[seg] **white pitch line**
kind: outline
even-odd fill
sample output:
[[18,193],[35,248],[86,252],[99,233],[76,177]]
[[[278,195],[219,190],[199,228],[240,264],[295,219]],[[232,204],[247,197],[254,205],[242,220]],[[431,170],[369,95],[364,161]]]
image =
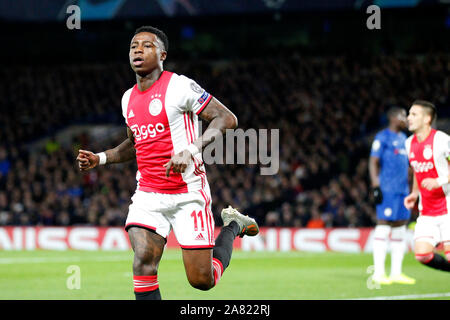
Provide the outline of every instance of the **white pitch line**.
[[440,293],[420,294],[403,295],[397,296],[387,296],[369,297],[365,298],[349,299],[347,300],[397,300],[414,299],[433,298],[446,297],[450,297],[450,292],[446,292],[448,293]]
[[[133,261],[132,253],[130,256],[121,256],[119,255],[107,257],[82,257],[78,256],[68,257],[8,257],[0,258],[0,265],[11,264],[25,264],[48,263],[60,263],[83,262],[90,262],[88,261],[100,262]],[[274,258],[275,257],[285,259],[308,258],[313,256],[309,253],[298,253],[295,255],[286,255],[274,252],[273,254],[267,255],[253,255],[247,252],[237,252],[233,254],[233,260],[258,259]],[[173,254],[163,255],[162,260],[182,260],[181,253],[179,254]],[[314,256],[314,260],[323,256]]]
[[55,257],[50,258],[48,257],[41,257],[19,258],[0,258],[0,264],[25,264],[48,263],[60,263],[83,262],[87,262],[91,261],[98,262],[106,262],[127,261],[131,261],[132,258],[127,257],[115,256],[110,257],[94,258],[83,258],[77,257],[65,258],[59,257],[61,258]]

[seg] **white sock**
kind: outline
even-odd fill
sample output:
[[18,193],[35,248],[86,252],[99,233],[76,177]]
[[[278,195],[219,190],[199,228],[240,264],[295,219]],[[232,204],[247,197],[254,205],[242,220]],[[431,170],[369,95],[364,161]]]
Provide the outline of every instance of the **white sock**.
[[389,234],[392,228],[388,225],[377,225],[374,231],[373,252],[374,268],[374,272],[373,277],[377,277],[385,275],[385,261],[387,249]]
[[402,226],[398,227],[392,227],[391,242],[391,277],[400,275],[402,272],[402,263],[405,251],[405,247],[406,243],[405,241],[406,233],[406,226]]

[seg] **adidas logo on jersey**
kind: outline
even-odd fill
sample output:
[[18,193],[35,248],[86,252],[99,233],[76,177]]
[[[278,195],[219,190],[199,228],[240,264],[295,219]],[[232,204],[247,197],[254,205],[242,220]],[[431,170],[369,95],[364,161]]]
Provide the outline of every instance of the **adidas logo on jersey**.
[[205,239],[201,233],[200,234],[199,233],[195,239],[196,240],[205,240]]
[[130,110],[129,115],[128,113],[128,118],[133,118],[135,116],[133,110]]

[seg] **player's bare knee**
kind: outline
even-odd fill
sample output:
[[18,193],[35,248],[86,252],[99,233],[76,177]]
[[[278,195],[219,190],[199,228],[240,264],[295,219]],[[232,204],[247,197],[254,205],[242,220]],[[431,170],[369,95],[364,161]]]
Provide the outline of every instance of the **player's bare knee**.
[[157,273],[157,269],[158,269],[156,264],[148,263],[149,264],[143,263],[138,261],[137,263],[136,260],[133,264],[133,274],[138,275],[156,275]]
[[206,291],[210,289],[214,286],[214,278],[209,275],[205,274],[201,274],[194,277],[189,277],[188,280],[191,286],[197,289],[204,291]]
[[427,253],[415,253],[415,259],[419,262],[423,264],[426,264],[432,260],[434,255],[433,252],[429,252]]
[[155,260],[152,255],[149,255],[144,252],[138,252],[140,251],[136,249],[133,264],[133,270],[134,274],[145,275],[153,275],[157,274],[158,263]]
[[207,281],[189,280],[189,282],[191,285],[193,287],[199,290],[205,291],[209,290],[214,286],[213,281],[209,280]]

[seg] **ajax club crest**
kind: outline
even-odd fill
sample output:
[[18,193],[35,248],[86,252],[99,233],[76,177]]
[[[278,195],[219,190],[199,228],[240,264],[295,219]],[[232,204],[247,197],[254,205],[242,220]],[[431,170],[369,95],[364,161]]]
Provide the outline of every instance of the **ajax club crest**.
[[162,102],[160,99],[156,98],[152,100],[149,105],[149,111],[152,116],[156,116],[159,115],[162,109]]
[[423,154],[424,159],[428,160],[432,158],[432,150],[430,145],[427,145],[424,147]]

